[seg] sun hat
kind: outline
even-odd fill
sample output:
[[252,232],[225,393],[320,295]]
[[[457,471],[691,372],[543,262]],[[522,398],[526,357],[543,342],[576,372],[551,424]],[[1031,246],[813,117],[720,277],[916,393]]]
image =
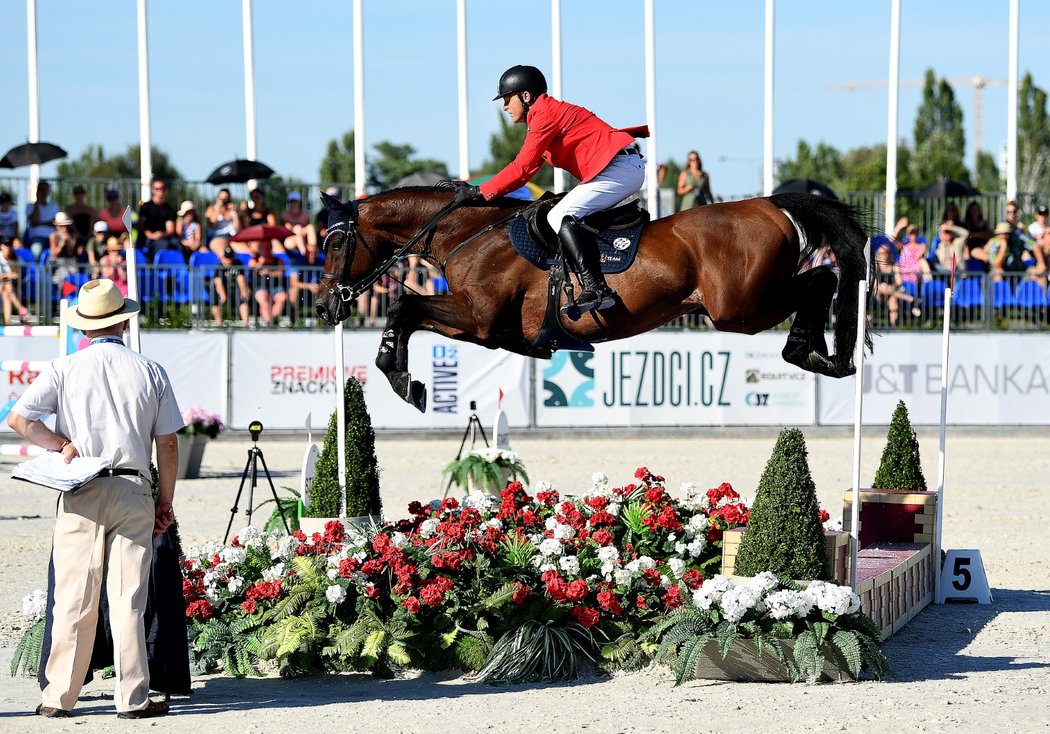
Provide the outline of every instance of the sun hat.
[[1009,234],[1013,232],[1013,227],[1010,223],[1006,222],[999,222],[996,226],[994,230],[995,235],[1005,234]]
[[94,232],[99,233],[104,233],[108,232],[108,224],[102,220],[98,220],[93,226]]
[[119,239],[115,237],[109,236],[106,242],[106,249],[121,249],[122,247]]
[[69,215],[64,212],[60,211],[55,215],[53,222],[55,226],[73,226],[73,221]]
[[65,317],[67,322],[71,327],[84,331],[102,329],[129,319],[139,313],[140,307],[136,301],[124,297],[111,279],[98,279],[87,282],[80,290],[77,306],[66,311]]
[[287,201],[291,202],[292,201],[302,201],[302,195],[296,191],[292,191],[287,194]]
[[182,201],[182,203],[178,211],[178,216],[184,216],[188,211],[195,210],[195,207],[192,201],[188,200]]

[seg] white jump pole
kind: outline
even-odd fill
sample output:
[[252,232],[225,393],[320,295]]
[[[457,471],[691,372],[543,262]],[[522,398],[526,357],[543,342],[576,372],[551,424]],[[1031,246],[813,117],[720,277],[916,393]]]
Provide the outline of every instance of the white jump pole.
[[1017,200],[1018,156],[1018,54],[1019,0],[1010,0],[1009,6],[1008,55],[1008,87],[1007,130],[1006,194],[1007,200]]
[[345,427],[346,423],[345,406],[345,363],[343,339],[343,323],[339,322],[334,328],[335,340],[335,352],[336,374],[335,378],[338,385],[337,420],[337,448],[338,452],[337,467],[340,503],[339,512],[339,518],[346,518],[346,461],[345,452],[346,446]]
[[[936,554],[933,559],[934,571],[934,603],[943,603],[940,593],[943,505],[946,450],[946,415],[949,379],[949,358],[950,318],[953,289],[951,285],[945,289],[942,340],[940,398],[940,421],[936,520],[933,546],[932,551]],[[954,281],[954,261],[951,282],[952,286]]]
[[359,197],[365,195],[366,185],[365,145],[364,89],[363,14],[362,0],[353,0],[353,70],[354,100],[354,120],[355,186],[354,197]]
[[465,180],[470,178],[469,155],[469,127],[467,73],[467,33],[466,0],[457,0],[457,80],[458,102],[459,138],[458,174],[460,179]]
[[[152,176],[150,107],[149,76],[147,0],[137,0],[138,72],[140,143],[140,201],[147,201],[151,198],[150,188]],[[137,352],[137,327],[132,326],[136,344],[134,348]],[[131,229],[127,227],[130,239]]]
[[246,153],[249,160],[258,160],[256,130],[256,115],[254,65],[253,12],[252,0],[242,0],[242,34],[245,113],[246,135]]
[[[131,221],[131,208],[127,205],[122,216],[122,221],[129,236],[126,251],[126,270],[128,281],[128,298],[140,302],[139,293],[135,237],[132,236]],[[136,352],[140,352],[139,321],[138,317],[129,320],[129,348]]]
[[645,169],[647,205],[651,212],[658,212],[659,194],[657,177],[658,165],[656,106],[655,35],[655,0],[644,0],[644,39],[646,102],[646,117],[650,136],[647,143],[647,159]]
[[863,370],[865,342],[864,337],[867,315],[867,281],[858,281],[858,307],[857,340],[854,357],[854,364],[856,369],[855,380],[854,458],[853,463],[853,489],[851,498],[850,549],[850,586],[856,593],[857,587],[857,559],[859,548],[860,475],[861,471],[861,435],[863,388]]
[[771,196],[774,186],[774,33],[775,13],[774,0],[765,1],[764,63],[763,143],[763,196]]
[[892,234],[896,219],[895,201],[897,190],[897,151],[899,88],[900,33],[900,0],[892,0],[891,7],[888,90],[887,166],[884,223],[884,231]]
[[[40,117],[38,65],[36,0],[26,0],[27,28],[27,72],[28,94],[28,142],[33,143],[40,142]],[[40,164],[32,164],[30,168],[29,187],[28,194],[35,202],[36,198],[36,190],[40,177]]]
[[[561,0],[551,0],[551,38],[552,54],[551,77],[551,92],[553,97],[562,100],[562,53],[561,30]],[[554,171],[553,190],[556,195],[566,191],[566,183],[565,172],[561,169],[556,167]]]

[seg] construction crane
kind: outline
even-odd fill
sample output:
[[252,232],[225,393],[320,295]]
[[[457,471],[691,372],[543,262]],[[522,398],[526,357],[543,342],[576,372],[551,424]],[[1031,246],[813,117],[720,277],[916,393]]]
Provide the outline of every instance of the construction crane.
[[[992,87],[1006,87],[1007,81],[977,75],[973,76],[955,76],[944,78],[954,90],[972,88],[974,92],[974,118],[973,141],[974,160],[976,164],[977,155],[981,148],[982,138],[983,90]],[[871,79],[864,80],[829,83],[822,86],[823,91],[852,92],[886,89],[888,85],[887,79]],[[923,89],[926,79],[907,78],[899,80],[900,89]]]

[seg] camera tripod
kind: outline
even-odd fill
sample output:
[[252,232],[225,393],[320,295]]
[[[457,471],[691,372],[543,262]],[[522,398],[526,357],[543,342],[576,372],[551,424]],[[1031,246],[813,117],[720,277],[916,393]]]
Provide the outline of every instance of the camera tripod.
[[[462,457],[463,451],[468,437],[470,437],[471,445],[472,450],[476,442],[477,432],[480,432],[481,436],[486,448],[490,445],[489,444],[483,427],[476,413],[476,401],[470,401],[469,405],[471,412],[459,449],[454,460],[459,461]],[[453,479],[451,475],[444,491],[443,497],[446,497],[453,483]]]
[[[238,511],[238,505],[246,482],[250,476],[251,481],[249,487],[246,510],[247,525],[251,525],[252,508],[255,490],[258,484],[258,464],[261,460],[263,470],[286,532],[290,533],[289,526],[275,488],[262,451],[257,445],[258,433],[252,430],[253,446],[248,449],[248,459],[241,478],[240,485],[231,512],[231,516],[224,539],[224,544],[229,536],[234,519]],[[261,432],[261,424],[258,431]]]

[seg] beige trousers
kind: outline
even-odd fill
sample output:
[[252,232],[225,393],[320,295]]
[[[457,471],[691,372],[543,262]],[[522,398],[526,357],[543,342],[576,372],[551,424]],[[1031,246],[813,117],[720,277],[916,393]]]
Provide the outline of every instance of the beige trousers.
[[48,682],[42,693],[42,705],[72,711],[87,674],[94,643],[103,575],[105,579],[113,638],[116,677],[115,704],[118,711],[138,710],[148,705],[149,677],[143,615],[145,610],[153,548],[154,501],[142,484],[121,477],[99,478],[74,494],[64,494],[60,497],[53,542],[55,585],[51,652],[44,672]]

